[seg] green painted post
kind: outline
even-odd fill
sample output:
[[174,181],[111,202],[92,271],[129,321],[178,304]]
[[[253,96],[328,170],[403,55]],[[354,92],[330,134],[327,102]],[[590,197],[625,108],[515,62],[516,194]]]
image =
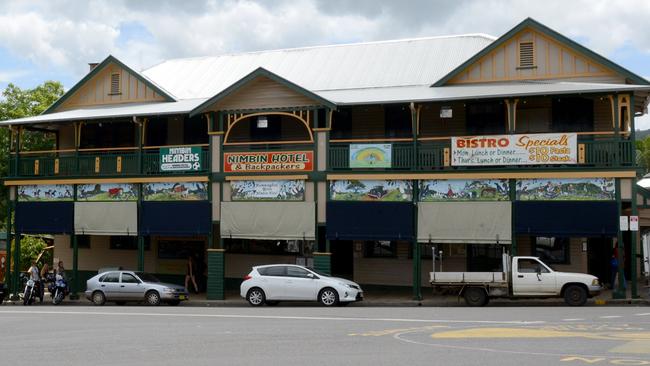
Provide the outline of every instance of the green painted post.
[[314,259],[314,269],[320,272],[327,274],[331,274],[331,253],[327,252],[313,252]]
[[[12,293],[12,289],[11,287],[12,283],[11,278],[12,280],[11,266],[12,262],[12,253],[11,249],[12,239],[12,201],[8,196],[7,203],[7,208],[6,231],[6,258],[5,279],[4,281],[5,285],[9,287],[9,293]],[[7,188],[11,192],[14,188],[12,187]]]
[[413,181],[413,198],[413,209],[414,213],[413,230],[414,236],[412,240],[413,251],[413,296],[415,300],[422,300],[421,288],[422,284],[421,277],[421,250],[420,246],[418,242],[417,233],[418,227],[417,223],[418,211],[417,200],[419,188],[418,185],[418,180]]
[[[617,224],[618,228],[617,233],[617,241],[618,249],[617,251],[618,255],[617,259],[619,264],[618,269],[619,273],[618,274],[619,281],[618,289],[613,292],[612,296],[616,299],[621,299],[626,298],[626,292],[624,280],[624,253],[625,247],[623,241],[623,236],[621,231],[620,224]],[[617,217],[621,216],[622,211],[621,192],[620,178],[615,178],[615,192],[617,207]]]
[[208,249],[207,253],[208,255],[208,279],[216,279],[213,281],[208,281],[206,297],[209,300],[225,300],[225,264],[224,249]]
[[71,288],[70,299],[78,299],[79,285],[78,261],[78,240],[77,235],[73,233],[71,236],[71,238],[73,249],[72,269],[73,273],[73,279]]
[[509,192],[511,204],[511,245],[510,256],[517,256],[518,254],[517,239],[515,227],[515,213],[516,191],[516,179],[509,179]]
[[[630,231],[630,254],[631,276],[631,298],[638,298],[637,287],[637,237],[638,231]],[[637,194],[636,183],[636,179],[632,179],[631,184],[631,195],[632,199],[631,204],[631,216],[638,216],[638,209],[636,199]]]
[[[134,121],[136,124],[136,137],[138,145],[138,173],[140,174],[144,174],[143,167],[143,145],[142,141],[144,137],[143,134],[143,130],[145,121],[138,122],[136,117],[134,117]],[[137,239],[140,240],[140,237]]]
[[[144,237],[139,229],[137,237],[138,251],[137,255],[138,271],[144,271],[145,254],[144,247]],[[138,224],[138,229],[140,227],[142,218],[141,217],[142,212],[143,192],[143,184],[138,184],[137,210]]]
[[20,146],[22,130],[22,127],[18,127],[17,130],[15,144],[15,163],[14,176],[17,177],[19,176],[19,164]]
[[18,294],[21,290],[19,281],[21,269],[21,264],[20,257],[21,247],[20,243],[21,239],[21,232],[16,231],[15,235],[14,260],[14,273],[12,279],[12,288],[13,294],[12,299],[18,299]]

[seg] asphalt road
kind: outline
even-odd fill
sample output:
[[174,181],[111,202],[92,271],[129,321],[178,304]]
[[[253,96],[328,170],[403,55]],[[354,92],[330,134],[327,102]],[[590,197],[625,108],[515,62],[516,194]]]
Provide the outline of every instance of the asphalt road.
[[35,306],[29,307],[2,305],[0,309],[0,365],[228,365],[568,365],[650,365],[650,307],[490,307],[477,309],[460,307],[361,308],[281,307],[245,308],[149,307]]

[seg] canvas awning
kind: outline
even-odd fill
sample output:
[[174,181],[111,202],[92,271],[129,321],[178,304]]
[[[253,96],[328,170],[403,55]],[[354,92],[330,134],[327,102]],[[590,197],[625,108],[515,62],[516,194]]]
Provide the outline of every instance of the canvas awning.
[[160,201],[148,202],[142,202],[142,208],[140,226],[140,232],[144,235],[179,236],[185,236],[206,235],[210,234],[212,230],[211,213],[211,203],[208,201],[180,201],[158,202]]
[[74,206],[74,225],[75,233],[79,235],[128,235],[135,236],[138,232],[138,208],[136,202],[76,202]]
[[517,234],[524,234],[542,236],[570,236],[585,237],[616,236],[618,229],[618,216],[616,202],[612,201],[605,202],[583,201],[520,201],[515,203],[515,230]]
[[511,244],[511,202],[482,202],[419,202],[418,207],[418,242],[447,243],[484,244]]
[[15,216],[16,232],[22,233],[41,234],[69,234],[73,232],[73,216],[74,206],[73,202],[20,202],[16,203]]
[[315,240],[315,202],[221,202],[221,225],[220,229],[222,238],[256,239],[263,240]]
[[327,238],[333,240],[413,240],[413,204],[409,202],[358,202],[334,201],[327,203],[326,217],[327,221]]

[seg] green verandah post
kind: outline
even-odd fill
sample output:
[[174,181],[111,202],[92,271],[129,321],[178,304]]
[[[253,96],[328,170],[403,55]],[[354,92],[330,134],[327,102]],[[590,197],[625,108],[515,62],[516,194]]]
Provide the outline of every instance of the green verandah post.
[[11,245],[12,241],[12,206],[11,193],[14,189],[14,187],[8,187],[9,192],[7,202],[6,234],[6,258],[5,279],[4,283],[8,288],[9,293],[12,293],[12,275],[11,271],[12,257]]

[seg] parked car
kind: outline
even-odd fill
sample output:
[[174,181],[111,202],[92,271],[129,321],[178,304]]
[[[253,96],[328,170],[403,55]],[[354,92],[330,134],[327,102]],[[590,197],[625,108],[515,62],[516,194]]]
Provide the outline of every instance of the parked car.
[[150,274],[142,272],[125,271],[109,271],[100,273],[93,277],[87,281],[87,289],[85,293],[86,298],[91,301],[96,305],[102,305],[107,301],[114,301],[118,304],[123,304],[127,302],[137,302],[144,301],[150,305],[158,305],[162,302],[172,305],[178,305],[181,301],[188,300],[188,293],[184,287],[173,284],[163,283],[154,276]]
[[317,301],[326,306],[345,305],[363,299],[363,291],[357,283],[341,278],[333,277],[302,266],[284,264],[280,265],[267,265],[253,267],[250,273],[245,276],[240,288],[240,293],[252,306],[269,305],[275,305],[281,301]]

